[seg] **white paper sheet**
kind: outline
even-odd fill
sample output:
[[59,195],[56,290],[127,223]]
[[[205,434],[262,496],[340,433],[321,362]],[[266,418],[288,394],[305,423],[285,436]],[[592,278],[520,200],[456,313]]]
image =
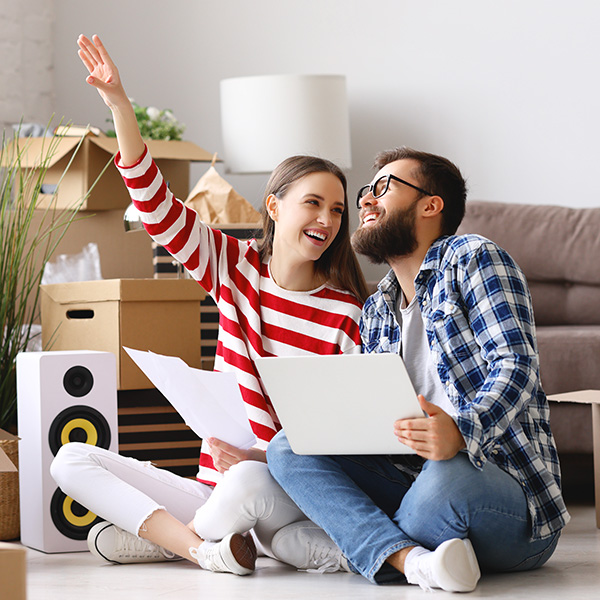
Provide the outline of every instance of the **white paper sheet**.
[[124,349],[159,391],[167,398],[191,429],[202,439],[213,437],[242,449],[250,448],[257,442],[256,438],[250,427],[243,401],[235,375],[231,373],[220,373],[191,368],[180,358],[156,354],[148,351],[142,351],[124,347]]

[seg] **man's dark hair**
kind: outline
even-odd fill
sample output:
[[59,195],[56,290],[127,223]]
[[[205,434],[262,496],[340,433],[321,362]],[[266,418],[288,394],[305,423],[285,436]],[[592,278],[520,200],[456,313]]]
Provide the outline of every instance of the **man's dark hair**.
[[454,235],[464,216],[467,191],[466,182],[457,166],[447,159],[442,157],[403,146],[398,148],[380,152],[375,158],[374,167],[377,171],[386,165],[397,160],[410,159],[419,163],[419,168],[414,171],[414,177],[418,180],[418,185],[432,194],[440,196],[444,202],[444,208],[442,212],[442,235]]

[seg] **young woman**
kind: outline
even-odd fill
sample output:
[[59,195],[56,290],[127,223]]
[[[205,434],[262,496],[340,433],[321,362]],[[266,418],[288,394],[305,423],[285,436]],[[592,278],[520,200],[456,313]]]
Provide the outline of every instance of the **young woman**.
[[256,554],[251,537],[233,533],[217,544],[206,543],[186,524],[212,493],[214,486],[229,468],[245,461],[264,463],[267,444],[281,426],[264,390],[252,359],[258,356],[347,353],[360,351],[359,319],[367,288],[350,245],[345,176],[333,163],[313,157],[291,157],[279,165],[270,177],[264,197],[264,239],[242,242],[203,225],[197,214],[172,196],[141,138],[132,106],[125,92],[116,67],[98,37],[79,36],[79,56],[90,73],[86,81],[96,88],[113,115],[120,151],[115,160],[149,234],[169,251],[216,301],[220,314],[215,370],[232,372],[236,375],[252,428],[258,441],[255,447],[244,451],[215,439],[204,440],[197,482],[182,478],[149,465],[87,444],[71,443],[61,447],[51,467],[52,475],[65,493],[107,521],[93,527],[87,540],[92,552],[112,562],[138,562],[182,557],[212,570],[245,574],[253,571]]

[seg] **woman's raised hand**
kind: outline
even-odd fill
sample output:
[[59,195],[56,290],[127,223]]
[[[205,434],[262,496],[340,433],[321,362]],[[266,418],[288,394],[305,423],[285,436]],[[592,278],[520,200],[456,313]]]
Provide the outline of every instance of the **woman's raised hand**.
[[121,164],[128,166],[134,164],[143,154],[145,147],[139,131],[135,113],[122,85],[118,71],[98,36],[94,35],[91,40],[82,34],[78,39],[79,55],[90,74],[85,81],[97,89],[100,95],[113,114],[113,121],[121,155]]
[[95,87],[106,104],[111,110],[123,103],[130,104],[122,85],[117,67],[115,66],[100,39],[97,35],[92,36],[92,40],[83,35],[80,35],[77,42],[80,49],[78,52],[79,56],[89,72],[86,82]]

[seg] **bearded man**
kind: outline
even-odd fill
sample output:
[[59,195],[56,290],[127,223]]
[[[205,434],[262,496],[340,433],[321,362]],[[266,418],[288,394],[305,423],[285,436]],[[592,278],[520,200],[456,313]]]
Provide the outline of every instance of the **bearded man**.
[[283,431],[272,440],[267,453],[270,472],[305,515],[324,530],[340,549],[348,568],[376,583],[405,582],[462,593],[474,590],[481,572],[518,571],[541,567],[553,553],[569,517],[561,493],[558,456],[550,428],[548,403],[540,382],[538,354],[530,293],[523,273],[507,253],[490,240],[474,235],[454,235],[465,213],[466,184],[457,166],[442,157],[404,147],[380,153],[376,158],[374,179],[359,190],[360,224],[352,239],[355,250],[377,263],[387,263],[391,268],[364,306],[361,327],[363,352],[395,352],[402,356],[427,418],[401,420],[390,424],[399,440],[417,454],[392,456],[301,456],[293,454]]

